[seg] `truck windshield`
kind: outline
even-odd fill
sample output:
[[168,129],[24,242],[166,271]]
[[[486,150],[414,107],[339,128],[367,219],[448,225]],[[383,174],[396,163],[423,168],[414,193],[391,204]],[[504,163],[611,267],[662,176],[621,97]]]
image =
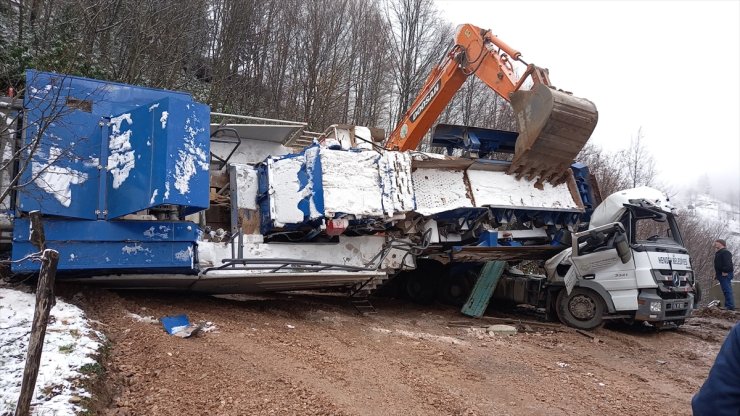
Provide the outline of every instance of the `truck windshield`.
[[634,206],[629,207],[631,222],[631,242],[634,244],[648,244],[652,243],[661,244],[669,244],[682,245],[682,240],[673,214],[664,212],[657,209]]

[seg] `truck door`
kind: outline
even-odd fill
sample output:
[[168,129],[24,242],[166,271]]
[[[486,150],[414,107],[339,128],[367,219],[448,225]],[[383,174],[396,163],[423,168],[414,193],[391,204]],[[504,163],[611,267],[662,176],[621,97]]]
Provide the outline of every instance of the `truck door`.
[[577,276],[578,284],[587,287],[596,283],[610,294],[616,310],[635,310],[637,306],[637,285],[636,281],[634,260],[631,255],[626,263],[622,261],[614,244],[614,233],[606,235],[602,242],[587,242],[579,247],[578,254],[573,256],[571,260]]

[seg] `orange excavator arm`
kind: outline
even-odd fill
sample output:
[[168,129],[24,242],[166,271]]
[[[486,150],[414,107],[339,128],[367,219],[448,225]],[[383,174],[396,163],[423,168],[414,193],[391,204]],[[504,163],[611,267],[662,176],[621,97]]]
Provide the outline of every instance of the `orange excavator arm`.
[[[551,87],[546,69],[529,64],[521,77],[516,76],[512,63],[518,61],[526,64],[521,58],[521,53],[512,48],[490,32],[469,24],[458,26],[454,46],[439,65],[432,70],[419,94],[386,142],[386,149],[405,151],[416,149],[426,133],[470,75],[475,75],[502,97],[511,103],[517,116],[519,131],[515,154],[510,171],[518,176],[536,177],[553,182],[561,182],[563,174],[593,132],[598,117],[595,106],[590,101],[574,97]],[[523,83],[530,75],[534,86],[529,90],[521,90]]]

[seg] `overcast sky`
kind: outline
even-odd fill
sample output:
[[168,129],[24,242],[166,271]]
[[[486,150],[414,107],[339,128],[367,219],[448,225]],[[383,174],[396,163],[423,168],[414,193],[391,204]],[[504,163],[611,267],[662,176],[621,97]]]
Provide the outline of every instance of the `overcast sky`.
[[740,185],[740,1],[544,1],[435,1],[446,19],[454,24],[469,23],[488,29],[521,53],[524,60],[549,69],[551,82],[557,87],[593,101],[599,110],[599,122],[590,141],[610,151],[626,148],[641,127],[646,144],[656,160],[660,173],[659,180],[674,186],[694,185],[700,176],[707,172],[715,190],[726,185],[738,190]]

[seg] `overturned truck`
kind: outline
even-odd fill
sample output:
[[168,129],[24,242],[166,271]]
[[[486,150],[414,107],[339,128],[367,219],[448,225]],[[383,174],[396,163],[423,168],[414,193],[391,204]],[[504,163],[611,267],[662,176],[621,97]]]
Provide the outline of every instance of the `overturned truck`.
[[[608,197],[599,205],[585,165],[574,164],[558,185],[509,176],[510,161],[481,157],[475,159],[383,149],[374,144],[383,138],[377,130],[356,126],[333,125],[320,135],[307,132],[303,123],[215,113],[186,94],[28,70],[24,99],[6,99],[0,110],[7,122],[2,134],[3,174],[2,250],[15,277],[36,273],[39,266],[29,257],[37,250],[30,240],[28,212],[39,211],[43,214],[47,245],[59,251],[58,278],[128,288],[164,288],[216,293],[232,293],[334,288],[347,291],[361,308],[368,308],[366,296],[390,281],[420,303],[436,298],[459,303],[469,296],[486,263],[500,262],[493,298],[532,305],[576,327],[591,328],[610,318],[680,324],[692,311],[694,287],[690,261],[666,198],[654,189],[634,189]],[[435,143],[448,147],[467,141],[462,137],[473,133],[499,153],[515,147],[517,133],[441,125],[435,133]],[[524,274],[515,265],[526,260],[544,265],[542,274]],[[660,230],[645,237],[644,230]]]

